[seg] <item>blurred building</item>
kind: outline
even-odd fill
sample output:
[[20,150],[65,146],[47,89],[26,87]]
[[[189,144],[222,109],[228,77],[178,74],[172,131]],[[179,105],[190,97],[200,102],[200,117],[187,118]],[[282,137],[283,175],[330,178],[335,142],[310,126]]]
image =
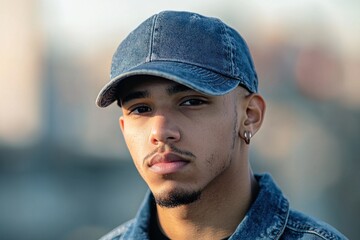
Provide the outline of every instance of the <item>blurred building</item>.
[[360,25],[358,1],[302,1],[298,3],[287,3],[282,1],[264,2],[208,1],[206,5],[186,1],[175,3],[136,1],[89,1],[23,0],[0,0],[0,146],[0,239],[17,239],[24,236],[30,239],[95,239],[134,215],[147,188],[134,168],[118,127],[120,109],[115,105],[101,110],[94,105],[98,90],[108,81],[112,53],[125,35],[144,19],[156,12],[166,9],[188,10],[219,17],[242,33],[252,51],[260,80],[260,89],[268,104],[264,126],[254,138],[251,159],[256,171],[270,171],[296,208],[331,223],[351,239],[360,238],[356,220],[360,213],[360,180],[357,173],[359,168],[360,98],[358,93],[360,70],[360,33],[356,30]]

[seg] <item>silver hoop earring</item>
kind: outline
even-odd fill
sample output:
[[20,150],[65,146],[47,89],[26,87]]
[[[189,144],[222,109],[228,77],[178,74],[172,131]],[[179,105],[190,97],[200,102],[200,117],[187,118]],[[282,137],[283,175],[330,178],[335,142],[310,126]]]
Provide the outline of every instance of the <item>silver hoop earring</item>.
[[250,140],[252,136],[252,133],[249,131],[245,131],[244,134],[244,140],[246,144],[250,144]]

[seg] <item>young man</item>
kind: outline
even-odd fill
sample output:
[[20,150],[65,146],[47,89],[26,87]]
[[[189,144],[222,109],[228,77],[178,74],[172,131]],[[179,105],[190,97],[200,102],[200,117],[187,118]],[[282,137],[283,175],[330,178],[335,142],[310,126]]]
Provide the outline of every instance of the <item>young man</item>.
[[126,143],[138,171],[150,189],[135,219],[121,225],[102,239],[272,239],[346,239],[343,235],[329,225],[290,209],[288,202],[269,175],[254,175],[249,164],[249,148],[250,140],[261,127],[265,111],[265,102],[257,92],[258,82],[253,62],[246,43],[236,31],[217,19],[205,17],[194,13],[184,12],[165,11],[150,17],[132,32],[128,36],[120,45],[113,57],[111,71],[111,80],[101,91],[97,99],[98,106],[105,107],[117,100],[123,113],[119,121]]

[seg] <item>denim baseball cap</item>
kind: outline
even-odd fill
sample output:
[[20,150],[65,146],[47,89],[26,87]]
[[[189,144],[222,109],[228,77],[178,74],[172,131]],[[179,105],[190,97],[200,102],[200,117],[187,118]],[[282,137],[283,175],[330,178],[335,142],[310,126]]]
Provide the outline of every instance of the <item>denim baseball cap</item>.
[[122,81],[135,78],[133,76],[147,75],[165,78],[186,86],[203,94],[217,96],[226,94],[240,85],[252,93],[257,92],[258,80],[252,58],[246,43],[237,31],[227,25],[217,18],[208,17],[189,12],[164,11],[150,17],[142,23],[123,40],[113,55],[111,67],[110,82],[103,87],[98,96],[96,102],[99,107],[105,107],[117,100]]

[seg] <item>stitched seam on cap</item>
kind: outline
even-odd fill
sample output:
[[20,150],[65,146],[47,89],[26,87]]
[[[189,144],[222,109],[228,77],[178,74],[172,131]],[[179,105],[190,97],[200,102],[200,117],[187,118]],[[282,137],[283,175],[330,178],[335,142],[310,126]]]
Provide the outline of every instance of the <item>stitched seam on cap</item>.
[[229,73],[230,76],[234,76],[234,70],[233,72],[234,66],[233,60],[232,45],[229,35],[228,35],[226,27],[224,23],[218,19],[216,19],[221,25],[223,30],[223,34],[224,34],[229,44],[228,46],[228,43],[226,48],[228,53],[228,56],[230,60]]
[[158,14],[156,14],[153,19],[152,24],[152,28],[151,32],[150,41],[148,61],[151,62],[152,58],[153,46],[154,39],[154,35],[155,27],[158,16]]
[[[201,68],[214,73],[218,75],[221,75],[227,78],[232,79],[238,81],[242,81],[242,79],[236,76],[233,76],[226,73],[227,74],[218,71],[214,69],[202,66],[203,65],[198,65],[195,63],[191,62],[187,62],[178,60],[166,59],[163,59],[159,60],[154,60],[150,62],[161,62],[176,63],[180,63],[193,66],[199,68]],[[137,65],[138,66],[142,64]]]

